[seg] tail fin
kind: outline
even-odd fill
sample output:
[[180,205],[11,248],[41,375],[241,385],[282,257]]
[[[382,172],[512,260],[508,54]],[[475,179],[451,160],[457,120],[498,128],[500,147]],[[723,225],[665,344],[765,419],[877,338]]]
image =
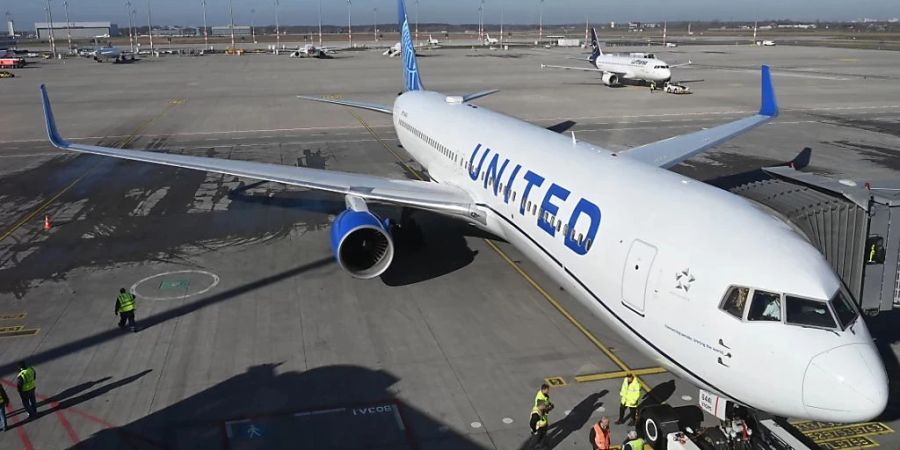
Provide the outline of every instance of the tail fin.
[[591,30],[591,45],[593,52],[590,59],[592,62],[602,55],[602,49],[601,51],[599,40],[597,36],[596,29],[592,27]]
[[419,74],[414,45],[412,39],[408,20],[404,0],[398,0],[398,4],[399,22],[401,31],[402,53],[404,65],[404,91],[418,91],[424,89]]

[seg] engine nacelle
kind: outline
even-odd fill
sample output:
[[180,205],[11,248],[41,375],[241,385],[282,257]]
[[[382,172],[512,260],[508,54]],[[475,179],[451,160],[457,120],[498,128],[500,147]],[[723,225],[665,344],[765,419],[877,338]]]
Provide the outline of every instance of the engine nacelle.
[[356,278],[367,279],[378,277],[386,271],[392,262],[394,255],[394,243],[387,226],[379,218],[369,211],[356,211],[348,209],[337,216],[332,225],[331,232],[331,240],[332,250],[340,267]]
[[619,85],[619,76],[613,73],[605,72],[602,76],[602,82],[607,86],[615,86]]

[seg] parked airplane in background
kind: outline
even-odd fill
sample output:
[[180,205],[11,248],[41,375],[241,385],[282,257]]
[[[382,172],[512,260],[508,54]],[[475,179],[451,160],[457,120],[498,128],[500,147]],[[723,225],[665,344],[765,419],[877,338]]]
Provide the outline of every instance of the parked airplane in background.
[[499,39],[495,38],[491,38],[489,34],[486,34],[486,36],[484,40],[484,44],[487,45],[495,45],[499,44]]
[[97,48],[87,54],[98,62],[113,61],[118,62],[124,60],[125,56],[119,48],[111,46]]
[[430,34],[427,43],[428,45],[432,46],[436,46],[440,45],[441,41],[435,38],[431,35]]
[[591,36],[593,52],[588,60],[594,67],[588,68],[548,65],[542,64],[542,68],[598,72],[602,74],[602,82],[608,86],[617,86],[627,81],[647,82],[653,90],[660,84],[664,85],[671,80],[671,68],[681,65],[671,66],[665,62],[656,58],[652,55],[645,54],[624,56],[620,55],[604,54],[601,50],[596,30],[591,28]]
[[291,57],[300,57],[307,58],[311,57],[318,58],[327,58],[328,55],[336,53],[336,50],[328,47],[318,47],[312,44],[305,44],[289,55]]
[[402,51],[402,43],[398,42],[386,50],[383,54],[385,56],[393,57],[401,55]]
[[333,222],[329,236],[337,264],[355,278],[372,279],[386,272],[395,255],[393,227],[369,208],[374,203],[426,210],[472,224],[508,242],[536,263],[592,313],[673,374],[742,405],[779,416],[841,422],[868,421],[884,411],[888,396],[887,376],[863,319],[824,257],[785,222],[735,195],[666,169],[773,119],[779,113],[768,67],[763,65],[760,112],[736,121],[615,153],[470,103],[496,90],[458,96],[425,90],[421,80],[403,0],[398,0],[403,53],[404,92],[394,98],[393,106],[309,97],[301,98],[390,114],[402,147],[426,169],[431,181],[417,181],[273,164],[94,146],[67,141],[59,135],[46,88],[41,88],[47,131],[52,144],[60,149],[249,178],[325,191],[344,196],[346,208]]

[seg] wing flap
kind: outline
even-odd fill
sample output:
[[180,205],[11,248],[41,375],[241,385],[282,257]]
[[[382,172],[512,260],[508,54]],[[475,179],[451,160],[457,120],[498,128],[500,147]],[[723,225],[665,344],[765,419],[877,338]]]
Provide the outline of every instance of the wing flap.
[[62,138],[58,132],[46,88],[42,84],[41,88],[47,133],[52,145],[63,150],[209,172],[219,173],[258,180],[268,181],[340,194],[357,196],[366,200],[412,207],[450,215],[463,216],[470,220],[481,218],[467,192],[453,186],[421,181],[393,179],[369,175],[289,166],[256,162],[231,160],[137,150],[128,150],[72,143]]
[[711,128],[684,135],[674,137],[631,149],[621,153],[621,156],[636,160],[662,168],[669,168],[708,149],[731,139],[771,120],[778,116],[778,108],[771,80],[769,66],[762,66],[761,75],[761,105],[758,114]]
[[392,115],[393,111],[390,107],[382,105],[370,103],[347,100],[343,100],[305,96],[296,96],[299,98],[305,100],[351,107]]

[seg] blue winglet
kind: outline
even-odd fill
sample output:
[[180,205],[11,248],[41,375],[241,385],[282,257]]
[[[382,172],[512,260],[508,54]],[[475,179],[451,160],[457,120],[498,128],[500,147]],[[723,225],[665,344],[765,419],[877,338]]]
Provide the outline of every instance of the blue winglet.
[[399,24],[401,32],[402,52],[404,67],[404,91],[418,91],[424,89],[420,77],[417,64],[415,51],[408,20],[404,0],[398,0],[398,6]]
[[42,102],[45,120],[45,124],[49,140],[53,146],[60,148],[65,148],[70,144],[61,137],[57,129],[55,120],[47,91],[45,85],[41,84],[40,88],[42,97]]
[[779,113],[773,85],[771,79],[770,69],[768,65],[763,65],[761,68],[761,105],[759,113],[761,115],[772,117],[776,117]]

